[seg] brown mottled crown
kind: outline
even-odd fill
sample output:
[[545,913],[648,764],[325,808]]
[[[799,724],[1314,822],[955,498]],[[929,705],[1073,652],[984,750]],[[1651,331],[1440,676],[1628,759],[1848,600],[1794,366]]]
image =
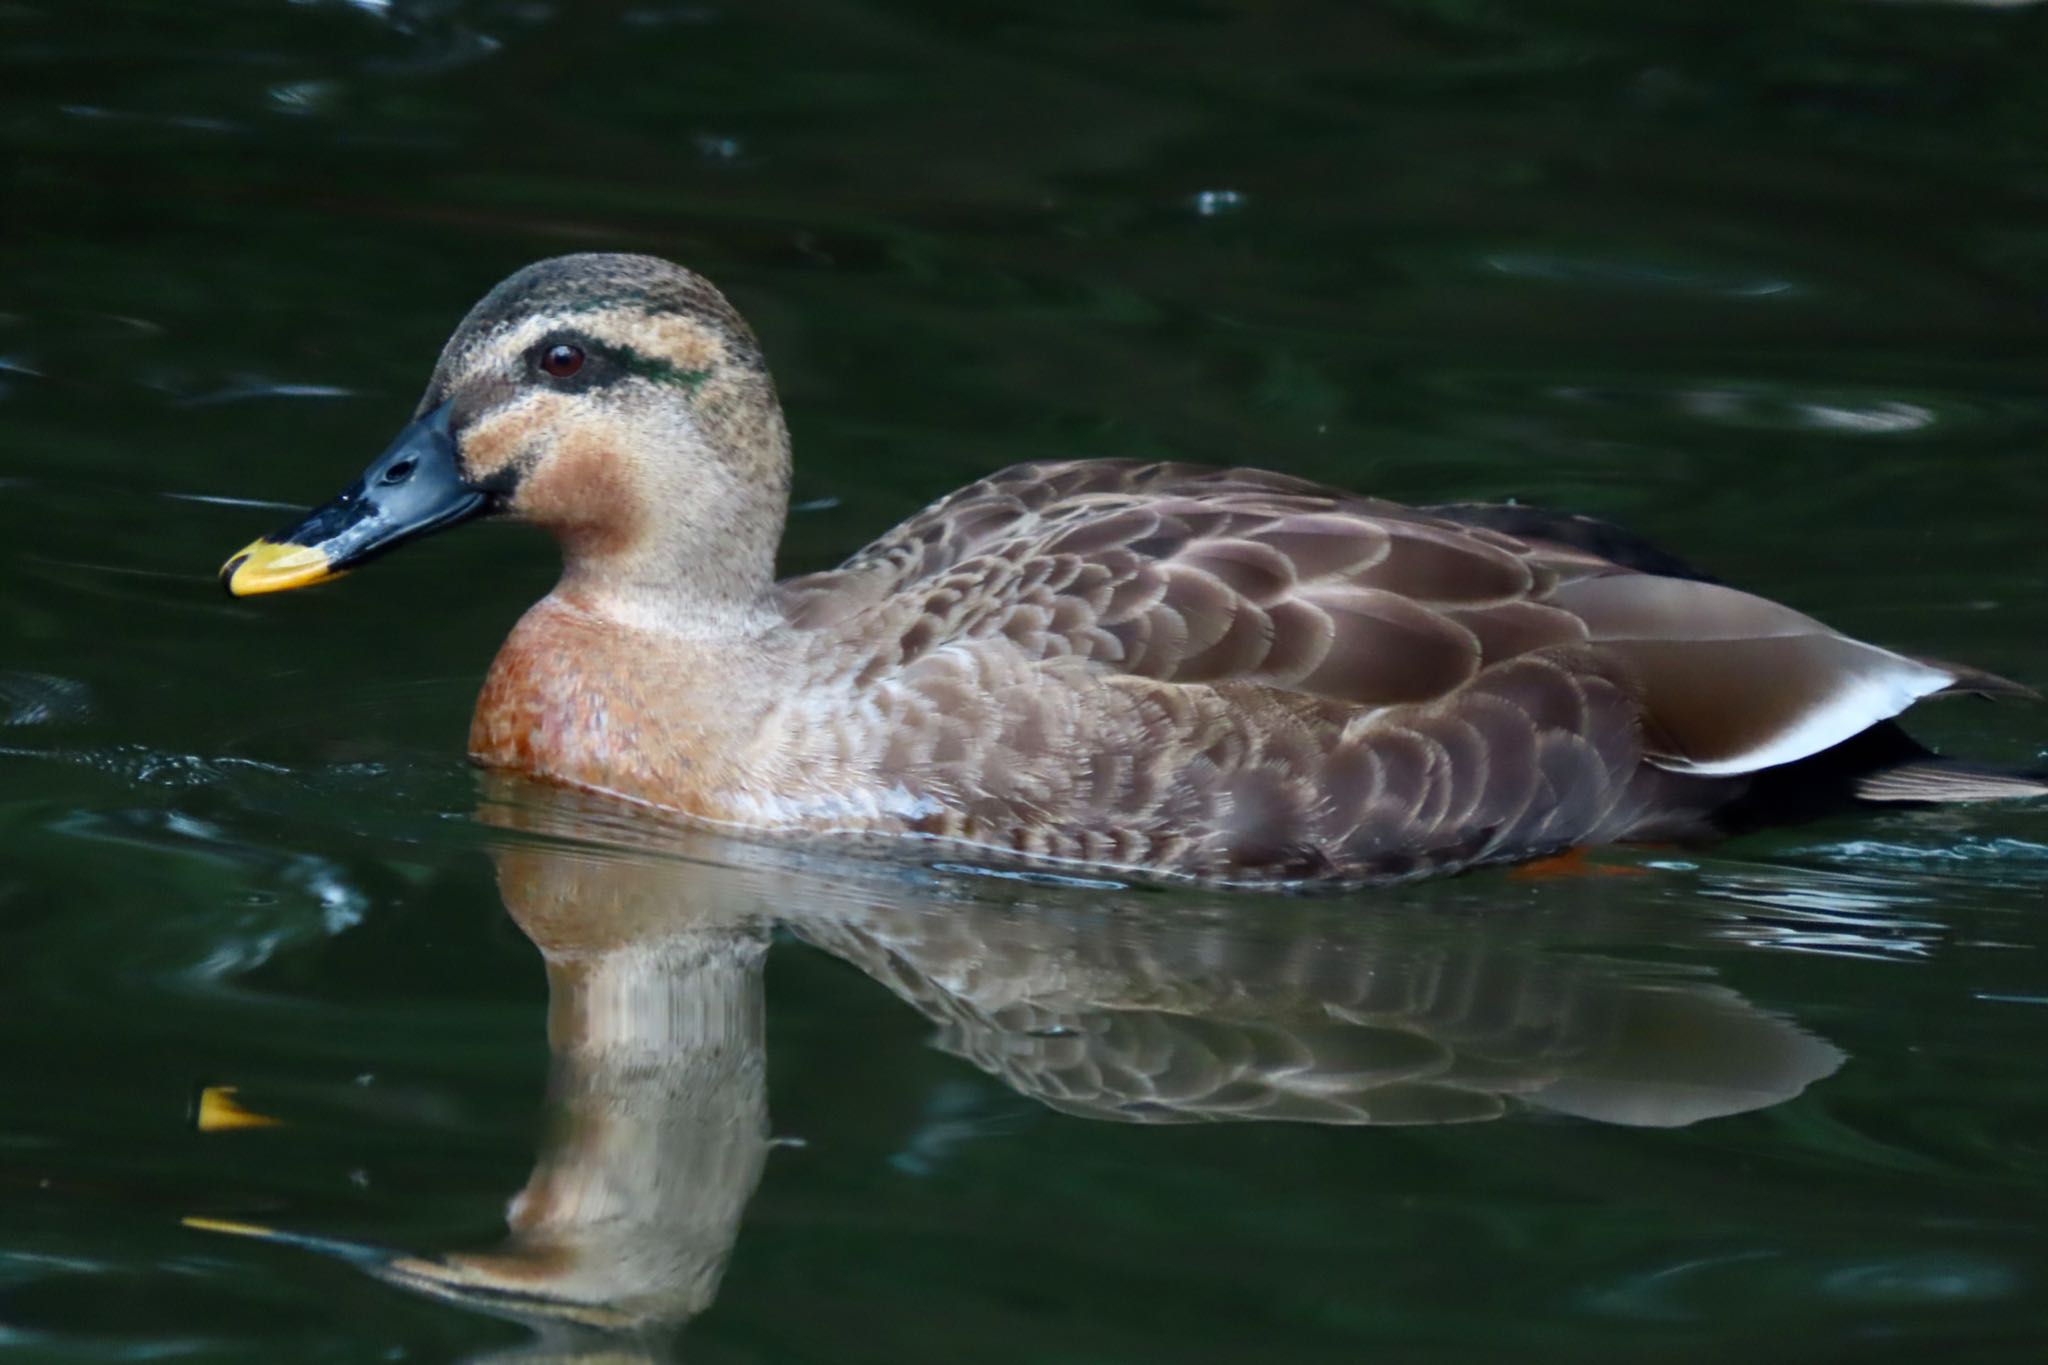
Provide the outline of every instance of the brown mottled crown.
[[708,280],[685,268],[653,256],[612,253],[582,253],[546,259],[524,267],[494,287],[467,315],[457,333],[512,325],[526,317],[544,313],[570,314],[619,307],[637,308],[648,313],[687,316],[710,324],[743,344],[742,351],[758,351],[752,332],[740,314]]
[[758,343],[744,319],[709,281],[689,270],[657,257],[619,253],[582,253],[551,258],[528,265],[503,280],[471,308],[446,345],[436,378],[439,382],[454,359],[474,351],[486,339],[538,315],[568,316],[626,308],[654,317],[679,315],[709,328],[723,341],[726,360],[754,370],[764,366]]

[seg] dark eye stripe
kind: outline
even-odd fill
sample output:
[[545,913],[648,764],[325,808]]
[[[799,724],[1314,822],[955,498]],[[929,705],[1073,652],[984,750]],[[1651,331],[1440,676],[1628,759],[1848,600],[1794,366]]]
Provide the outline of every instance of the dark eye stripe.
[[693,394],[712,375],[709,369],[686,369],[669,361],[641,353],[629,347],[601,344],[579,333],[556,333],[541,340],[526,351],[526,362],[533,373],[562,388],[577,392],[632,376],[655,384],[677,387]]
[[622,348],[618,357],[620,364],[630,374],[657,384],[677,386],[693,394],[710,376],[710,370],[685,369],[667,361]]

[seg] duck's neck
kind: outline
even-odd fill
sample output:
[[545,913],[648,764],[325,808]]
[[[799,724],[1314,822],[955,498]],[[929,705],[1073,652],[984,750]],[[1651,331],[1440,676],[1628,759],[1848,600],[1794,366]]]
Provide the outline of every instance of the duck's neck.
[[689,574],[621,574],[615,566],[570,563],[549,599],[583,614],[672,642],[737,647],[758,642],[782,622],[774,605],[772,575],[763,574],[758,582],[737,575]]
[[[751,389],[732,383],[707,386],[686,421],[608,451],[619,486],[595,497],[588,478],[578,484],[574,514],[548,522],[564,549],[564,575],[554,591],[523,618],[494,662],[472,725],[471,755],[487,765],[722,818],[768,777],[761,772],[764,716],[791,687],[791,634],[774,602],[774,557],[787,508],[788,448],[779,411],[763,377]],[[643,449],[667,452],[659,461],[634,458]]]
[[564,575],[555,595],[582,610],[641,629],[683,639],[724,640],[754,637],[773,625],[774,560],[787,515],[790,457],[786,428],[766,374],[732,374],[704,387],[682,420],[677,410],[659,409],[641,419],[647,429],[609,458],[620,477],[615,491],[554,528],[564,555]]
[[760,636],[780,620],[773,607],[775,555],[786,511],[785,485],[719,487],[725,480],[712,476],[663,509],[658,525],[651,525],[628,541],[568,531],[560,533],[565,569],[553,596],[580,610],[637,629],[683,640],[739,640]]

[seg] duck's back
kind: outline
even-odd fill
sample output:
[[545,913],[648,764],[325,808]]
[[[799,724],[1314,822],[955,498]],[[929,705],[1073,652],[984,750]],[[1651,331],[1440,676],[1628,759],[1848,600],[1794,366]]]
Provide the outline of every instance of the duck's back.
[[1786,607],[1715,584],[1598,523],[1473,509],[1416,510],[1258,471],[1092,460],[1016,467],[946,498],[834,571],[785,583],[783,609],[814,646],[818,758],[858,764],[898,801],[905,827],[1046,856],[1216,877],[1374,879],[1683,828],[1740,792],[1741,775],[1816,753],[1969,676],[1851,640]]

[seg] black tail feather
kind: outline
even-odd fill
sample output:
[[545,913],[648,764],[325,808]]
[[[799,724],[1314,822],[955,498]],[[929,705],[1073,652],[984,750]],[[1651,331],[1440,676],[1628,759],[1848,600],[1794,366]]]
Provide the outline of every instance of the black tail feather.
[[1861,806],[1947,803],[2048,796],[2048,772],[2021,770],[1946,758],[1921,745],[1894,722],[1884,722],[1806,759],[1756,773],[1746,793],[1715,814],[1715,824],[1725,832],[1734,833],[1815,820]]

